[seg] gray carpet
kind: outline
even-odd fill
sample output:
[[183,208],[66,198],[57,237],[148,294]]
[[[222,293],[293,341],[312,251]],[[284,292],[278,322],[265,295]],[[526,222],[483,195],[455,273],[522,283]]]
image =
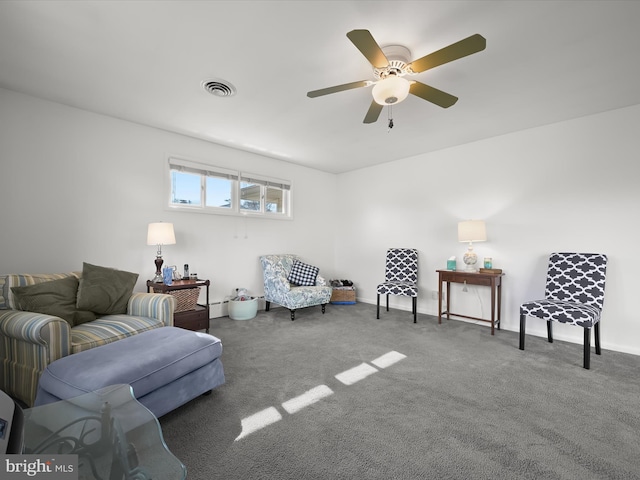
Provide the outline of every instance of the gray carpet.
[[[527,336],[527,351],[519,351],[517,333],[498,330],[493,338],[488,327],[450,320],[438,326],[436,317],[418,315],[418,324],[412,324],[412,314],[402,311],[381,312],[381,320],[375,319],[375,305],[360,304],[349,306],[328,305],[324,316],[318,306],[299,311],[292,323],[287,310],[278,307],[245,322],[224,318],[212,320],[212,334],[222,339],[227,383],[210,395],[199,398],[160,419],[168,448],[187,465],[189,480],[320,479],[640,479],[640,357],[603,350],[602,357],[592,353],[591,370],[582,369],[582,346]],[[337,380],[335,375],[370,362],[393,350],[407,357],[348,386]],[[235,441],[242,431],[241,420],[273,406],[282,419]],[[291,415],[281,404],[322,384],[333,393]]]

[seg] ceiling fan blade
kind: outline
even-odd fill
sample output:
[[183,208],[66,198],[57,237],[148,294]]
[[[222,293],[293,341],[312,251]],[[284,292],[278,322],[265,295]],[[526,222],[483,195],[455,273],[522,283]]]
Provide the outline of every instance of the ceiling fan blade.
[[359,82],[354,82],[335,86],[317,90],[308,92],[307,96],[311,98],[339,92],[362,87],[367,87],[373,83],[370,81],[357,81]]
[[486,48],[486,39],[477,33],[473,35],[414,61],[409,65],[414,72],[418,73],[481,51]]
[[370,124],[368,123],[375,123],[378,119],[381,112],[384,107],[373,100],[362,123]]
[[458,98],[454,96],[430,86],[417,81],[411,84],[409,92],[414,95],[437,105],[443,108],[447,108],[453,105],[457,102]]
[[389,65],[389,61],[376,41],[368,30],[353,30],[347,33],[347,36],[352,42],[375,68],[384,68]]

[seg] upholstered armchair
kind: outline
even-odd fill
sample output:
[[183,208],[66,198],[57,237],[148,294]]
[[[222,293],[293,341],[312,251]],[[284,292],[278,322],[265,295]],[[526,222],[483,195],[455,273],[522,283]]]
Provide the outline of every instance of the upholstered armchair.
[[260,257],[264,279],[264,296],[266,303],[266,311],[269,311],[271,301],[290,310],[291,320],[295,320],[295,311],[298,309],[321,304],[323,315],[325,311],[325,306],[330,301],[332,290],[325,279],[318,274],[319,268],[301,262],[296,255],[285,254],[265,255]]
[[[34,404],[39,378],[47,366],[60,358],[116,341],[151,329],[173,325],[175,299],[169,295],[135,292],[124,298],[126,313],[105,315],[98,315],[95,320],[73,325],[61,317],[47,313],[19,310],[18,300],[10,287],[44,285],[54,280],[77,278],[75,273],[19,275],[0,275],[0,389],[30,407]],[[39,297],[53,296],[40,292]],[[62,298],[60,293],[55,298]]]

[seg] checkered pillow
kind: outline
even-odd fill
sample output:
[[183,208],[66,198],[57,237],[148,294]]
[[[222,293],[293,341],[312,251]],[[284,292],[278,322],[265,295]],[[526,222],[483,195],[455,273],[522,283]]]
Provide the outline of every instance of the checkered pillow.
[[315,286],[317,276],[319,272],[319,267],[312,266],[296,260],[294,263],[287,279],[290,283],[301,286]]

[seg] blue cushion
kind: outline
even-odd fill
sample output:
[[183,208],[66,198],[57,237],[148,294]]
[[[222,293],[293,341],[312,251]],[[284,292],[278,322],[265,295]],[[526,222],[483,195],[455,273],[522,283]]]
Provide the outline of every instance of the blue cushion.
[[[38,387],[39,394],[43,390],[60,399],[72,398],[113,384],[128,384],[132,386],[135,396],[139,398],[194,371],[220,357],[222,353],[222,345],[220,339],[208,334],[195,332],[175,327],[161,327],[111,343],[61,358],[50,364],[42,374]],[[40,403],[36,397],[36,407]]]

